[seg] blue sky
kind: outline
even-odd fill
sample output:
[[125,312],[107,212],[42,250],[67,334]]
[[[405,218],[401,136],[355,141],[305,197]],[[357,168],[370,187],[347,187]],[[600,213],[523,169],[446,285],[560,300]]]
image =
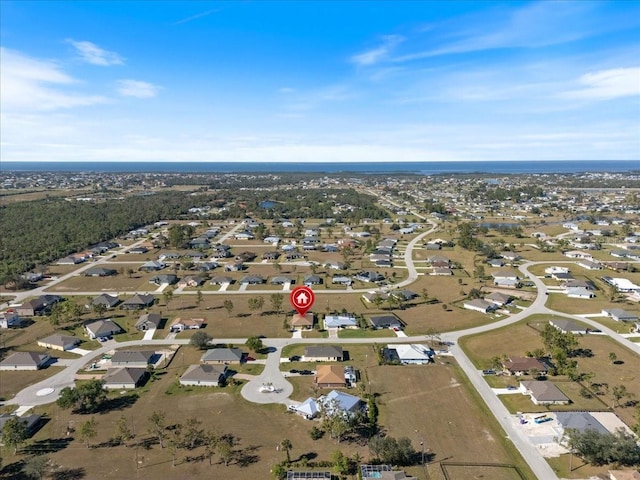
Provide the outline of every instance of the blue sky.
[[640,159],[640,1],[445,2],[427,1],[240,2],[12,1],[2,0],[0,20],[0,161],[360,161]]

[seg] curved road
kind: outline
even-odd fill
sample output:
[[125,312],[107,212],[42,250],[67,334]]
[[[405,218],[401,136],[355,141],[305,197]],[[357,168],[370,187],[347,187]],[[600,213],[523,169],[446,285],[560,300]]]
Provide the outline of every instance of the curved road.
[[[451,352],[473,385],[490,409],[505,432],[538,478],[545,480],[557,478],[550,466],[514,421],[511,415],[458,344],[461,337],[485,332],[515,323],[533,314],[548,314],[569,317],[594,326],[636,353],[640,354],[640,345],[634,343],[605,327],[589,319],[552,310],[545,307],[547,288],[541,280],[529,273],[528,268],[532,265],[557,262],[527,262],[519,267],[520,271],[534,282],[538,291],[536,299],[529,307],[514,315],[497,322],[441,335],[443,341],[452,342]],[[330,338],[325,339],[311,338],[263,339],[264,346],[271,348],[262,373],[245,384],[241,391],[244,398],[255,403],[291,403],[288,399],[294,388],[285,378],[280,368],[281,351],[285,346],[295,344],[372,344],[371,338],[350,339]],[[6,403],[25,407],[51,403],[57,399],[62,388],[73,386],[76,373],[88,363],[114,348],[112,344],[100,348],[82,357],[75,359],[62,371],[34,385],[27,387]],[[404,256],[408,271],[408,278],[394,286],[399,287],[410,285],[419,277],[413,261],[412,251],[420,240],[437,229],[437,224],[429,220],[425,220],[432,225],[431,229],[417,236],[408,244]],[[187,345],[189,340],[143,340],[118,343],[116,348],[123,348],[153,345]],[[41,294],[45,289],[105,260],[101,259],[63,276],[46,286],[18,295],[16,301],[29,296]],[[425,335],[402,338],[394,336],[387,338],[375,338],[378,343],[421,342],[426,340]],[[219,342],[237,344],[243,344],[247,339],[213,339],[213,343]],[[259,391],[263,384],[272,384],[277,391],[264,393]],[[346,291],[328,291],[321,294],[342,294]],[[346,292],[351,293],[367,292],[371,289],[361,289]],[[39,396],[45,389],[53,389],[51,393]],[[255,291],[250,294],[269,293],[274,291]],[[205,292],[210,293],[234,293],[241,294],[249,292]],[[92,292],[82,292],[83,296]]]

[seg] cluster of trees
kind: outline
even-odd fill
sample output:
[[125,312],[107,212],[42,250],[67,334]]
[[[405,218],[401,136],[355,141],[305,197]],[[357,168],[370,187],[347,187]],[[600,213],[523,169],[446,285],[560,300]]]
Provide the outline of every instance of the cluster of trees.
[[416,453],[411,441],[408,437],[402,437],[398,439],[390,436],[381,437],[377,435],[369,439],[368,446],[373,457],[382,463],[403,466],[411,465],[415,463]]
[[104,381],[100,380],[91,380],[79,384],[75,387],[66,387],[61,390],[60,395],[56,402],[58,406],[64,409],[72,408],[79,413],[94,413],[100,411],[107,399],[107,393],[104,389]]
[[617,430],[616,433],[602,433],[593,429],[588,429],[582,432],[574,429],[567,429],[565,432],[565,440],[572,453],[575,453],[592,465],[597,465],[616,464],[626,466],[637,466],[640,462],[640,449],[637,444],[635,436],[622,429]]
[[[265,202],[265,197],[253,194],[245,189],[229,192],[231,196],[226,198],[234,200],[236,204],[241,203],[246,205],[246,211],[261,211],[260,215],[265,218],[306,218],[310,217],[319,218],[335,217],[340,221],[357,223],[365,218],[382,219],[389,215],[387,211],[377,206],[375,197],[358,192],[353,189],[333,189],[329,190],[317,189],[312,190],[295,188],[272,191],[268,200],[273,203],[268,209],[260,208],[260,203]],[[354,206],[353,210],[341,212],[336,216],[334,212],[334,207],[339,204],[348,204]],[[224,211],[225,216],[230,212]]]
[[566,375],[573,380],[577,380],[579,376],[577,368],[577,362],[574,358],[579,348],[577,337],[569,332],[564,333],[559,330],[550,324],[546,324],[543,330],[539,333],[545,348],[546,353],[553,359],[554,365],[554,374]]
[[120,236],[131,230],[154,222],[164,218],[175,218],[186,211],[196,202],[205,202],[207,197],[199,199],[180,192],[165,192],[146,196],[127,197],[120,200],[113,199],[102,203],[80,202],[70,202],[63,199],[49,199],[37,201],[12,203],[2,206],[0,210],[0,231],[12,232],[3,239],[3,248],[0,254],[0,282],[4,284],[17,278],[21,273],[86,248],[91,245]]

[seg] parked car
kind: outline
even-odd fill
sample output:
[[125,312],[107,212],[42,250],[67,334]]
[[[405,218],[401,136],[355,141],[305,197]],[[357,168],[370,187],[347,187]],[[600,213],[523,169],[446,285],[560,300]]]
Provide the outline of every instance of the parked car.
[[292,369],[288,372],[291,374],[295,374],[300,373],[299,370],[295,369]]

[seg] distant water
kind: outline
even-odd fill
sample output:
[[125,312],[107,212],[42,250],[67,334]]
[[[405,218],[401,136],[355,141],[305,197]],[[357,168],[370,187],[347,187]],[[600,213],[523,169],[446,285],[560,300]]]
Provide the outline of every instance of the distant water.
[[480,173],[493,174],[553,173],[612,172],[621,172],[640,171],[640,161],[620,160],[590,161],[481,161],[395,162],[354,162],[340,163],[334,162],[314,163],[232,162],[1,162],[0,171],[59,172],[149,173],[306,173],[343,173],[350,172],[363,174],[410,173],[423,175],[447,173]]

